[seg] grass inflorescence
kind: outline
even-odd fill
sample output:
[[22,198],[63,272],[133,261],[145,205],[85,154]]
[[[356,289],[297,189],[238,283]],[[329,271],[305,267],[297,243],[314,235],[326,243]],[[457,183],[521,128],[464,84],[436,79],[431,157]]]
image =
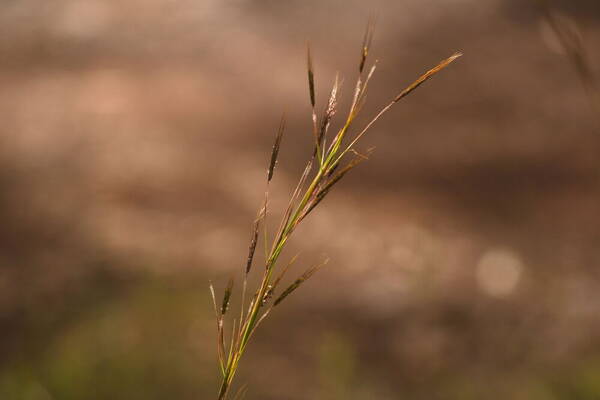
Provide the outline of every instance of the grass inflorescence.
[[[285,115],[281,120],[273,147],[267,172],[267,188],[264,201],[253,224],[248,256],[243,275],[239,319],[233,318],[228,345],[225,340],[225,316],[228,311],[234,285],[233,278],[229,281],[219,308],[216,300],[214,288],[210,287],[217,324],[217,348],[219,366],[222,376],[217,399],[222,400],[227,398],[242,357],[251,338],[260,324],[269,314],[276,307],[327,263],[328,259],[307,269],[287,287],[282,290],[281,283],[290,266],[296,261],[296,256],[282,268],[278,264],[282,251],[296,228],[327,195],[347,173],[369,157],[370,152],[361,155],[354,147],[357,143],[372,126],[378,120],[397,103],[462,55],[456,53],[422,75],[396,96],[363,127],[353,131],[354,123],[364,104],[369,83],[376,69],[376,62],[367,68],[369,51],[373,37],[373,23],[369,22],[361,46],[358,75],[352,96],[351,105],[342,124],[333,137],[329,137],[332,120],[338,111],[338,102],[340,91],[340,80],[337,74],[320,119],[317,115],[313,59],[309,46],[307,53],[307,68],[309,95],[312,112],[312,134],[314,142],[314,149],[301,176],[269,246],[265,221],[268,215],[268,187],[273,177],[285,128]],[[260,281],[254,289],[247,305],[248,277],[251,272],[256,248],[261,229],[265,238],[265,260]]]

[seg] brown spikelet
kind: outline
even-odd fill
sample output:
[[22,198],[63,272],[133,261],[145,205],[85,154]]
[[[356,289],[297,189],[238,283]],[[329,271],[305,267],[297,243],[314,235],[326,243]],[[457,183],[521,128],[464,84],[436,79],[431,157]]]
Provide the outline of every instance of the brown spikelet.
[[371,45],[373,37],[376,19],[374,17],[370,17],[368,21],[367,25],[363,39],[361,51],[361,59],[359,65],[359,73],[363,72],[365,64]]
[[250,245],[249,246],[249,250],[246,267],[245,271],[246,275],[250,272],[252,265],[254,255],[258,239],[260,224],[260,219],[258,219],[253,223],[253,228]]
[[309,89],[309,93],[310,97],[311,105],[314,109],[316,103],[315,98],[314,72],[312,58],[309,44],[307,44],[307,69]]
[[298,223],[299,223],[310,214],[313,209],[323,200],[326,194],[327,193],[318,193],[312,201],[308,205],[306,209],[303,213],[301,217],[299,218]]
[[278,131],[272,151],[270,163],[268,171],[268,182],[270,182],[273,176],[274,171],[280,147],[281,141],[285,127],[285,113],[281,119]]
[[221,307],[221,316],[225,315],[228,309],[232,292],[232,291],[234,284],[234,279],[230,278],[227,286],[225,290]]
[[277,306],[280,303],[288,296],[293,292],[303,283],[311,277],[316,272],[322,267],[328,263],[329,259],[325,259],[322,263],[312,267],[307,270],[282,293],[274,302],[273,306]]
[[313,133],[313,137],[315,141],[315,149],[312,157],[318,156],[320,162],[321,160],[321,156],[320,143],[318,129],[317,115],[315,106],[316,106],[315,84],[314,81],[314,71],[313,66],[312,57],[309,44],[307,44],[307,68],[309,91],[311,105],[312,129]]
[[298,254],[294,256],[282,270],[278,276],[275,280],[272,285],[272,290],[275,290],[280,282],[283,278],[290,267],[294,264],[297,259],[299,255],[300,254]]
[[397,102],[408,95],[433,76],[451,64],[455,60],[463,55],[463,54],[459,52],[454,54],[448,58],[439,63],[439,64],[422,75],[415,81],[394,98],[393,103]]
[[336,73],[334,82],[329,98],[328,103],[323,114],[320,127],[319,134],[317,140],[317,144],[324,148],[324,142],[331,120],[335,114],[337,110],[337,103],[338,95],[340,87],[339,74]]

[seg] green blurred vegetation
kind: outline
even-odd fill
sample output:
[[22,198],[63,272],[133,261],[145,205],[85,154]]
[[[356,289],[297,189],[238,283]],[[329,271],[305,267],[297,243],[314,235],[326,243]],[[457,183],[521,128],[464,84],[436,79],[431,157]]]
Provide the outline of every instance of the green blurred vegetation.
[[58,399],[160,399],[171,398],[186,399],[211,397],[216,381],[213,359],[213,326],[208,315],[206,279],[148,279],[134,283],[124,292],[91,304],[80,316],[61,328],[44,347],[40,353],[4,366],[0,372],[0,398],[15,400]]
[[[18,354],[3,364],[0,373],[0,399],[18,400],[73,399],[213,399],[217,382],[214,340],[214,324],[204,276],[182,275],[176,276],[139,277],[118,289],[89,288],[87,302],[84,297],[79,299],[84,308],[67,322],[56,325],[47,322],[36,325],[36,329],[48,329],[47,343],[30,343],[36,350],[24,355]],[[303,359],[293,359],[295,350],[309,343],[315,344],[310,351],[314,354],[316,387],[303,393],[292,394],[289,399],[299,399],[307,393],[314,393],[314,398],[322,400],[383,398],[470,400],[480,399],[553,400],[595,400],[600,398],[600,356],[591,354],[584,359],[540,367],[532,363],[507,370],[499,370],[493,365],[468,365],[468,360],[462,362],[443,360],[435,372],[407,380],[404,361],[385,353],[375,362],[365,357],[374,343],[357,339],[355,332],[342,330],[343,322],[332,323],[338,330],[316,328],[298,333],[295,326],[285,319],[267,327],[267,340],[256,339],[258,351],[251,353],[243,371],[245,384],[269,370],[268,365],[262,365],[261,350],[289,353],[289,364],[270,373],[269,379],[285,382],[296,372],[311,367]],[[250,385],[246,399],[277,399],[268,386]],[[291,304],[292,313],[310,326],[314,313]],[[284,346],[272,342],[269,337],[284,337]],[[29,340],[43,340],[44,336],[39,332]],[[314,334],[317,338],[307,341]]]

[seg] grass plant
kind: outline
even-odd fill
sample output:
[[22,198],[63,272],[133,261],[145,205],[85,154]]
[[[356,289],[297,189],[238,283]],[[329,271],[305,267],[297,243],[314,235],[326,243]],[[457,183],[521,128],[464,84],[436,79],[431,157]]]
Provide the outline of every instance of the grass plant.
[[600,126],[600,87],[598,83],[598,78],[594,72],[589,52],[584,42],[582,31],[578,23],[570,20],[553,8],[547,0],[537,0],[542,16],[554,34],[567,59],[572,65],[584,89],[592,109],[597,127]]
[[[317,111],[314,68],[310,47],[307,48],[307,70],[309,97],[312,110],[312,137],[314,148],[284,212],[278,229],[269,242],[266,220],[269,215],[269,186],[274,174],[285,128],[285,115],[281,120],[272,150],[266,178],[267,188],[264,199],[253,225],[246,264],[242,272],[241,303],[239,314],[232,321],[227,341],[225,331],[225,321],[234,287],[234,280],[230,279],[225,289],[221,301],[217,302],[214,286],[209,285],[216,317],[218,362],[221,375],[221,383],[218,393],[218,400],[225,400],[230,393],[233,381],[249,341],[263,320],[290,295],[315,274],[328,260],[308,268],[290,284],[282,290],[283,279],[296,258],[281,266],[280,259],[283,250],[297,227],[324,199],[346,174],[369,157],[370,151],[365,154],[358,153],[355,146],[377,121],[395,105],[462,55],[457,52],[426,72],[398,94],[365,125],[356,129],[354,124],[365,103],[369,83],[376,69],[376,62],[367,67],[368,57],[372,42],[374,23],[370,21],[364,35],[359,58],[357,79],[353,89],[351,105],[343,121],[334,135],[330,134],[334,116],[338,113],[338,100],[340,95],[341,83],[337,74],[328,99],[319,117]],[[262,231],[265,242],[265,257],[260,283],[249,291],[253,294],[246,299],[249,290],[248,277],[252,270],[255,252]],[[240,389],[234,398],[243,396],[244,389]]]

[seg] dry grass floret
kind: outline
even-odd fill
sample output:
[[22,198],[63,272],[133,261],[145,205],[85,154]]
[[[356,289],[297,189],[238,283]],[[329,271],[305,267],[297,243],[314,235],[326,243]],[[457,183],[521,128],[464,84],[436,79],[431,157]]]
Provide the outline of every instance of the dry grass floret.
[[[261,279],[246,309],[245,300],[248,281],[261,228],[268,244],[265,221],[268,215],[268,186],[273,176],[285,127],[285,116],[281,121],[274,144],[267,173],[267,189],[264,202],[253,225],[248,257],[244,272],[239,320],[233,319],[229,346],[225,346],[224,318],[228,310],[233,288],[233,278],[227,285],[220,308],[217,304],[214,288],[210,287],[217,323],[217,343],[219,363],[222,376],[218,399],[223,400],[227,397],[242,356],[250,339],[260,324],[272,310],[318,271],[328,260],[309,268],[283,290],[279,291],[283,277],[296,259],[296,256],[283,268],[276,268],[279,258],[285,246],[295,229],[345,175],[368,157],[370,152],[365,155],[359,153],[353,148],[361,137],[393,106],[459,57],[461,53],[456,53],[422,75],[399,94],[351,138],[347,138],[365,101],[368,85],[376,68],[376,62],[364,73],[373,36],[373,23],[369,22],[362,43],[357,79],[350,108],[342,126],[328,144],[328,135],[332,120],[338,109],[338,99],[340,88],[339,79],[337,75],[319,122],[317,117],[314,72],[310,47],[307,53],[308,84],[312,115],[314,150],[291,197],[269,250],[266,244],[265,265]],[[341,163],[347,158],[351,159],[340,168]],[[274,272],[279,269],[279,274],[274,278]],[[314,168],[314,176],[309,180]]]

